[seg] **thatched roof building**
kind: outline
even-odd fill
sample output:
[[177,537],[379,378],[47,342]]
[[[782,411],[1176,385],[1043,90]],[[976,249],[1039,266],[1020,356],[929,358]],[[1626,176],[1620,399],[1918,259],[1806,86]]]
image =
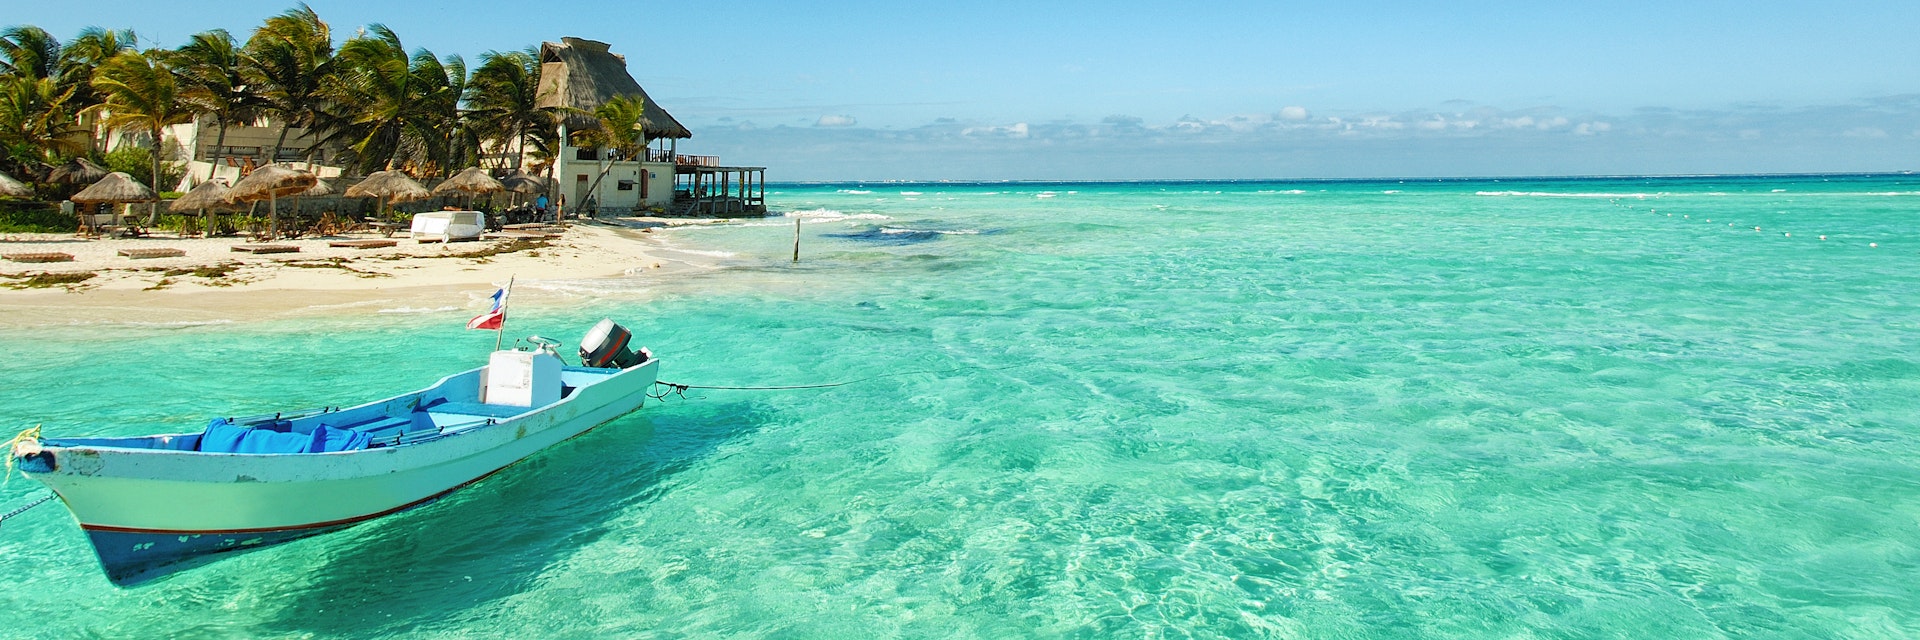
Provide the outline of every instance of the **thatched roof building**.
[[[612,98],[618,96],[637,96],[645,101],[645,117],[650,122],[644,132],[648,139],[673,138],[691,138],[691,132],[651,99],[628,72],[625,57],[611,52],[607,43],[565,36],[560,43],[546,42],[542,44],[540,59],[542,63],[538,103],[540,107],[568,107],[590,113]],[[567,116],[567,127],[577,130],[597,127],[597,121],[590,116],[575,113]]]

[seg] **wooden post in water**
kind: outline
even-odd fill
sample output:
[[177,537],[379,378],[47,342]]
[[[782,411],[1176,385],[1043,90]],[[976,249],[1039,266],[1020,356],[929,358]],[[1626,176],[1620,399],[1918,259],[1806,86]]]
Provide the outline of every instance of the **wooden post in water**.
[[795,223],[794,250],[793,255],[793,262],[797,264],[799,260],[801,232],[801,219],[796,216]]

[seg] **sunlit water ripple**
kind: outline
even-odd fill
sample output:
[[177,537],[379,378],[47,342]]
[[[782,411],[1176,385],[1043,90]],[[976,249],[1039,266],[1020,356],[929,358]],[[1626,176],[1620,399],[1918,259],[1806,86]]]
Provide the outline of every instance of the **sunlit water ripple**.
[[[1,629],[27,637],[1470,637],[1900,637],[1920,633],[1919,327],[1920,179],[1882,177],[1373,183],[779,186],[774,207],[805,213],[802,263],[790,265],[792,222],[674,230],[674,245],[711,255],[721,272],[586,288],[577,306],[517,309],[510,332],[572,336],[603,315],[626,321],[665,362],[664,379],[707,385],[814,384],[904,373],[820,391],[695,391],[645,409],[429,506],[341,532],[232,558],[135,591],[109,587],[72,520],[53,505],[9,521],[0,533]],[[194,430],[209,416],[355,402],[422,385],[481,358],[493,337],[460,329],[470,311],[390,304],[312,322],[60,327],[16,332],[0,380],[3,423],[67,434]],[[43,491],[16,477],[0,493],[11,506]]]

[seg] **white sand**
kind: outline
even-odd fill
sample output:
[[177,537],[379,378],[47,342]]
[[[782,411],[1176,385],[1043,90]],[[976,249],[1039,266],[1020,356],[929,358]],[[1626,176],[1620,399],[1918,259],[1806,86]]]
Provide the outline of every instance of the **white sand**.
[[[331,248],[326,243],[344,239],[378,239],[378,235],[287,240],[272,243],[300,246],[298,253],[256,255],[231,251],[234,244],[259,244],[238,238],[151,238],[83,240],[64,234],[18,234],[0,237],[0,254],[59,252],[74,255],[74,262],[47,263],[0,262],[0,328],[70,323],[77,317],[99,320],[190,321],[234,318],[271,319],[379,304],[399,308],[434,309],[466,306],[513,276],[521,283],[620,276],[665,277],[667,273],[701,268],[695,264],[664,257],[654,234],[666,228],[658,221],[627,219],[627,226],[574,225],[542,247],[482,257],[455,257],[505,245],[507,241],[422,244],[397,234],[398,246],[378,249]],[[96,273],[95,277],[75,285],[19,289],[20,277],[31,274]],[[171,248],[186,251],[182,258],[134,259],[117,255],[120,249]],[[179,272],[208,266],[238,266],[225,276],[211,277]]]

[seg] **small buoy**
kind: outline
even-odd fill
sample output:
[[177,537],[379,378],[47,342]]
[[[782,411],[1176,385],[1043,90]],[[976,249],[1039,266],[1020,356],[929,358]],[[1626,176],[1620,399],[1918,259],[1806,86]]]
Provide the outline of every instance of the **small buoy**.
[[1869,246],[1873,248],[1877,248],[1877,243],[1870,243],[1870,245]]
[[1706,222],[1711,222],[1711,219],[1706,219]]
[[1757,226],[1753,228],[1756,232],[1761,231],[1761,227]]
[[1828,236],[1822,235],[1818,237],[1820,240],[1824,241],[1828,238],[1826,237]]
[[1787,237],[1791,237],[1790,231],[1786,233],[1783,233],[1783,236]]
[[1665,215],[1668,217],[1671,217],[1671,214],[1670,213]]
[[1690,215],[1683,215],[1683,219],[1687,219],[1690,218]]

